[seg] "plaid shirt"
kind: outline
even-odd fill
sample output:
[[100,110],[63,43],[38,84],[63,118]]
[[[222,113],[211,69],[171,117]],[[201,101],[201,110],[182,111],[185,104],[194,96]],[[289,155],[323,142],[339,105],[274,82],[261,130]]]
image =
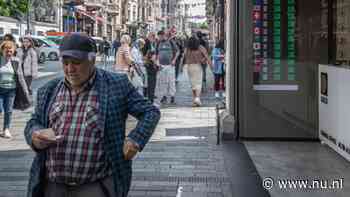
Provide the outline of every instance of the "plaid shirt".
[[99,128],[97,123],[98,119],[98,110],[99,108],[98,95],[94,85],[95,79],[95,73],[79,92],[72,91],[67,81],[61,86],[51,107],[49,115],[49,126],[54,130],[55,134],[63,136],[63,141],[48,150],[46,164],[47,176],[50,181],[58,183],[69,183],[73,182],[78,184],[82,184],[95,181],[112,174],[111,168],[107,164],[102,142],[104,135],[103,129]]

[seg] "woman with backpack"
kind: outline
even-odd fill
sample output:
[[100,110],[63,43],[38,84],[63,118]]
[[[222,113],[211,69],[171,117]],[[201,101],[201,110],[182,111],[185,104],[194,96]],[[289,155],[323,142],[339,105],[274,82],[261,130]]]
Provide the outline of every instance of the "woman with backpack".
[[29,37],[23,37],[22,40],[22,47],[17,49],[17,57],[19,58],[23,72],[24,77],[29,91],[30,95],[32,95],[32,87],[31,89],[32,80],[36,78],[38,75],[38,61],[37,54],[34,48],[34,44],[32,39]]
[[224,56],[225,58],[224,49],[224,41],[222,40],[220,40],[212,51],[212,59],[213,67],[212,69],[214,74],[215,84],[214,83],[215,96],[216,98],[225,97],[225,92],[224,94],[225,88],[225,69]]
[[208,56],[208,53],[206,49],[202,46],[200,44],[199,40],[193,36],[188,39],[187,45],[184,52],[184,65],[187,66],[187,70],[189,78],[191,83],[193,98],[193,107],[197,107],[201,106],[201,102],[200,98],[202,87],[203,80],[202,79],[203,70],[201,65],[206,64],[211,65],[211,62]]

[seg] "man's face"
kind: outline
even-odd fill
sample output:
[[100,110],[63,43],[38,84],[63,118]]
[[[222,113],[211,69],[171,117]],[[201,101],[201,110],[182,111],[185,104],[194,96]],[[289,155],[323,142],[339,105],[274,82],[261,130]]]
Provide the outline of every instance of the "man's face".
[[94,62],[92,61],[84,60],[80,60],[75,58],[69,57],[63,57],[62,60],[64,73],[66,80],[70,83],[73,88],[78,88],[82,86],[89,78],[94,68]]
[[25,48],[29,48],[31,46],[31,42],[27,39],[23,39],[23,45]]
[[160,34],[159,36],[158,34],[159,40],[164,41],[165,39],[165,35],[164,34]]

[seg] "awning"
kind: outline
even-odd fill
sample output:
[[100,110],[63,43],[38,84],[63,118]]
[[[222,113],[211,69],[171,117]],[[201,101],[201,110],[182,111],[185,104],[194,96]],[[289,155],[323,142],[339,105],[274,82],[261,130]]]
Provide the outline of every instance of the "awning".
[[89,14],[85,11],[83,10],[77,9],[76,11],[80,14],[85,16],[94,21],[96,21],[95,17]]

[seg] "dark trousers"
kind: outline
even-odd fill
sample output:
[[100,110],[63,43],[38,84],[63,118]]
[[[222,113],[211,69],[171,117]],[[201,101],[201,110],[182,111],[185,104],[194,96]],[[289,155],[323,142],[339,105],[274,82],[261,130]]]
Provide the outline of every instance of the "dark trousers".
[[25,81],[28,88],[29,94],[32,95],[32,86],[31,88],[32,80],[32,76],[25,76]]
[[201,64],[203,71],[202,76],[202,80],[205,84],[206,82],[206,74],[207,64]]
[[225,89],[225,74],[214,74],[215,81],[214,86],[214,90],[217,91],[224,91]]
[[90,183],[80,186],[69,186],[62,184],[48,182],[46,185],[45,192],[45,197],[113,197],[117,196],[114,190],[114,186],[113,177],[108,177],[98,182]]
[[157,81],[157,72],[158,72],[156,68],[155,68],[153,64],[146,64],[147,77],[147,81],[148,85],[145,96],[152,102],[153,102],[155,94],[156,83]]
[[178,76],[181,71],[180,70],[180,65],[182,57],[182,55],[179,55],[179,56],[176,61],[175,66],[175,78],[177,81]]

